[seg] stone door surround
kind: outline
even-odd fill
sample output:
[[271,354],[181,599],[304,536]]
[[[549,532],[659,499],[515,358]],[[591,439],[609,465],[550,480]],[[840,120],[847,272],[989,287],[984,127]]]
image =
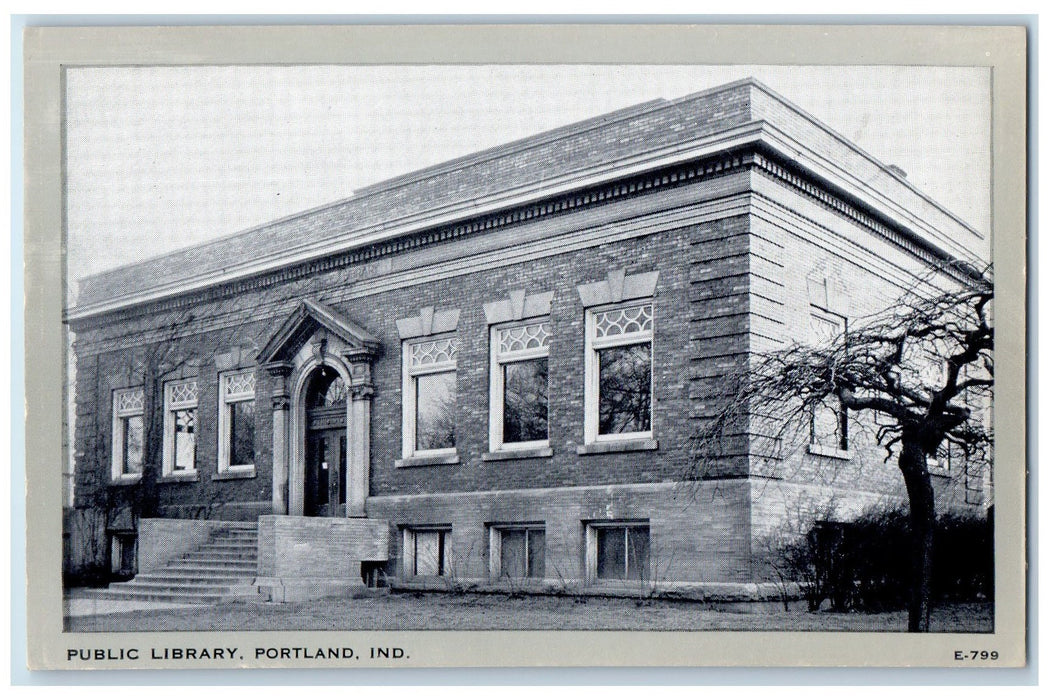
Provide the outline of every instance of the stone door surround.
[[325,365],[337,372],[349,389],[350,399],[347,403],[347,432],[348,458],[346,484],[346,516],[364,518],[370,471],[370,429],[371,399],[374,392],[370,366],[379,353],[380,342],[364,329],[330,307],[311,299],[306,299],[301,302],[259,353],[259,362],[272,377],[271,401],[273,416],[273,513],[277,515],[303,515],[304,501],[306,414],[306,392],[309,378],[315,369]]

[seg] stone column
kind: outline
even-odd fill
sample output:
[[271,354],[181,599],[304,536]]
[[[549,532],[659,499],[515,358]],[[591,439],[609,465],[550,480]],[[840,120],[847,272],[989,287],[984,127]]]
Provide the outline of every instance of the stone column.
[[371,401],[374,391],[371,376],[371,363],[375,354],[369,349],[356,349],[345,353],[345,360],[351,371],[349,431],[350,439],[346,481],[347,504],[346,511],[347,517],[365,517],[365,502],[369,492],[370,462],[370,423]]
[[272,513],[279,515],[288,514],[289,445],[289,415],[290,403],[288,379],[292,369],[291,364],[280,362],[266,364],[266,368],[273,380],[273,388],[271,394],[273,434],[272,457]]

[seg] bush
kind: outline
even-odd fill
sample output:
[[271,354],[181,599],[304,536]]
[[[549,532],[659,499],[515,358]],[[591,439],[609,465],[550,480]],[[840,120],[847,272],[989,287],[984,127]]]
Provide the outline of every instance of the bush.
[[[813,611],[828,601],[832,610],[857,610],[872,612],[905,609],[908,603],[911,575],[911,543],[907,508],[870,509],[853,522],[819,522],[810,528],[803,541],[789,545],[790,549],[781,553],[795,563],[794,570],[803,580],[798,581]],[[993,518],[975,514],[949,513],[938,518],[934,536],[932,598],[939,602],[967,602],[993,599]]]
[[970,515],[948,514],[939,518],[934,541],[933,594],[946,601],[963,602],[978,600],[994,600],[994,553],[993,508],[986,519]]

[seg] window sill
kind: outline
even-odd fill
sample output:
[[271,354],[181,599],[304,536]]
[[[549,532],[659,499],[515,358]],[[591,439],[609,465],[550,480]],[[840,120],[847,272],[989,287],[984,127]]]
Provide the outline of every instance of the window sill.
[[652,451],[658,449],[658,441],[651,438],[642,438],[640,439],[616,440],[601,441],[579,446],[576,449],[577,454],[582,455],[615,453],[639,451]]
[[110,485],[115,486],[129,486],[138,484],[142,480],[142,475],[123,475],[115,477],[111,477]]
[[251,467],[250,469],[238,470],[233,470],[218,472],[211,476],[213,481],[219,481],[256,478],[256,473],[255,468]]
[[644,590],[648,589],[653,585],[653,581],[649,579],[631,579],[599,578],[594,577],[587,580],[585,586],[594,591],[635,591],[640,589]]
[[809,454],[842,460],[850,460],[852,456],[850,451],[816,444],[808,444],[808,450]]
[[452,465],[460,463],[458,453],[453,454],[435,455],[419,455],[402,458],[394,462],[395,467],[400,468],[422,466]]
[[167,474],[158,479],[158,483],[199,482],[199,473],[195,471],[192,472],[188,472]]
[[547,458],[553,455],[552,447],[542,447],[522,449],[504,449],[491,452],[482,453],[482,461],[501,461],[540,458]]

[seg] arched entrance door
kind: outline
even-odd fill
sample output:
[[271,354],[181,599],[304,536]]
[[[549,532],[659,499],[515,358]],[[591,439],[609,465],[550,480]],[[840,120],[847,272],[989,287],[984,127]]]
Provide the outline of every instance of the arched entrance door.
[[312,372],[307,384],[306,397],[305,467],[303,501],[303,514],[307,516],[346,516],[347,426],[347,386],[335,370],[327,366],[320,366]]

